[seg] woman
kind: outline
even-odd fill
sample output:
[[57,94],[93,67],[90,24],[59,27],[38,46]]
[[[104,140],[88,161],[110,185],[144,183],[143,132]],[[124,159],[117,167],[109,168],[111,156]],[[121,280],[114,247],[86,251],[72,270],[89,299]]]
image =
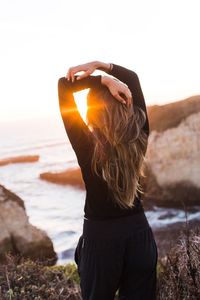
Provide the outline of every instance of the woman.
[[[143,169],[149,132],[149,124],[145,102],[138,77],[136,73],[116,64],[109,64],[96,61],[70,68],[66,76],[59,79],[58,84],[59,105],[66,132],[77,157],[86,189],[86,196],[84,210],[83,232],[79,239],[74,256],[80,278],[81,293],[83,300],[113,300],[116,292],[119,288],[119,298],[124,300],[143,299],[149,300],[156,299],[156,281],[157,247],[152,230],[145,215],[141,200],[142,189],[140,185],[140,178],[145,175]],[[86,88],[90,89],[87,98],[87,124],[82,120],[75,103],[73,93]],[[101,70],[112,76],[90,76],[96,70]],[[83,70],[83,75],[75,75]]]

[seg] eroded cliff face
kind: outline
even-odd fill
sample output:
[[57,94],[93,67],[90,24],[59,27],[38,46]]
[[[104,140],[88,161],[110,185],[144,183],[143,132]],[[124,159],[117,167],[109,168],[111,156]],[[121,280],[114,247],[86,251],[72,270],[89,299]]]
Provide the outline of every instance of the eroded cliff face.
[[[158,205],[183,207],[185,205],[200,205],[200,112],[190,114],[191,110],[187,111],[189,115],[181,120],[178,126],[164,130],[161,132],[154,130],[151,131],[148,142],[148,147],[146,155],[147,179],[144,183],[146,192],[146,199],[150,199]],[[168,117],[172,119],[173,115]]]
[[24,257],[28,257],[32,259],[36,259],[45,260],[49,259],[51,265],[56,262],[57,258],[55,251],[54,251],[52,242],[45,232],[30,224],[24,206],[23,200],[13,193],[1,185],[0,186],[0,261],[3,261],[6,253],[10,252],[14,254],[19,254]]
[[200,112],[191,115],[181,122],[178,127],[166,130],[162,134],[155,131],[150,133],[147,155],[148,162],[156,178],[159,185],[169,185],[182,182],[183,181],[187,181],[196,186],[200,188]]

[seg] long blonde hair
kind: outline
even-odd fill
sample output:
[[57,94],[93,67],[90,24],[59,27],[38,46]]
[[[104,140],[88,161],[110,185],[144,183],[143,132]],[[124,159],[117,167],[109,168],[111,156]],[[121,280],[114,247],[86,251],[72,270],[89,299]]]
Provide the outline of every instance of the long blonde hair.
[[132,103],[130,108],[115,99],[106,86],[103,86],[90,89],[87,98],[87,104],[88,108],[86,116],[88,126],[92,131],[95,143],[91,166],[93,173],[102,178],[107,182],[109,189],[113,194],[112,200],[122,208],[127,208],[134,207],[134,199],[138,196],[138,192],[143,193],[139,180],[141,176],[145,177],[144,172],[144,163],[148,137],[145,132],[141,130],[145,123],[146,116],[143,110],[138,107]]

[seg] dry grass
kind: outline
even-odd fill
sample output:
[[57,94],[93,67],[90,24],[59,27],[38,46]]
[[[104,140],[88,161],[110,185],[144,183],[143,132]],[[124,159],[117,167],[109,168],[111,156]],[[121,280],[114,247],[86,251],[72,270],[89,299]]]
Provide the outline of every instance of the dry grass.
[[170,251],[167,255],[165,262],[159,262],[160,267],[158,276],[157,295],[158,300],[164,299],[171,300],[195,300],[200,299],[200,228],[196,227],[190,231],[187,225],[185,230],[181,232],[177,244]]
[[14,257],[10,255],[7,255],[7,263],[0,266],[0,299],[19,300],[27,300],[31,299],[38,300],[44,299],[55,300],[53,299],[66,300],[68,299],[73,300],[81,300],[79,285],[79,280],[75,264],[69,264],[65,266],[55,266],[51,267],[42,265],[40,261],[34,262],[28,259],[21,261],[18,265],[18,257]]

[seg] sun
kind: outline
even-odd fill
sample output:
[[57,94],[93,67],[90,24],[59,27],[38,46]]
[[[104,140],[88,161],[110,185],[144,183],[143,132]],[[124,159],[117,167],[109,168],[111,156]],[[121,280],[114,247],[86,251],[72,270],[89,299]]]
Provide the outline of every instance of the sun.
[[80,114],[85,123],[86,123],[87,104],[86,98],[88,91],[88,89],[85,89],[85,90],[78,92],[74,93],[74,96],[76,104],[78,108]]

